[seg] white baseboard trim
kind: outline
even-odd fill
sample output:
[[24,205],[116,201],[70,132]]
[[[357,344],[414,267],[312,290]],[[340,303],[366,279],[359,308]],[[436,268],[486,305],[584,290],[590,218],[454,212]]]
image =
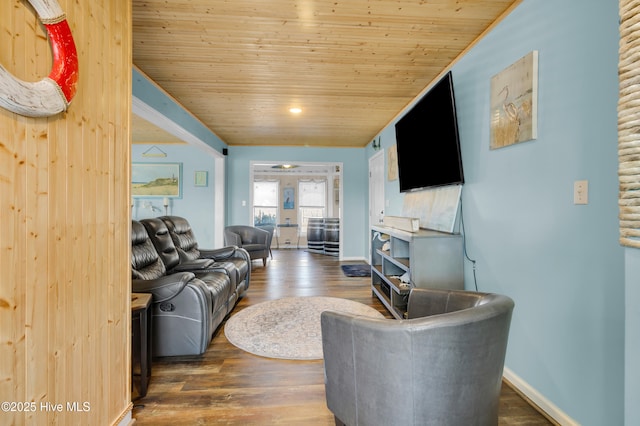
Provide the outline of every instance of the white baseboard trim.
[[132,418],[132,415],[133,403],[129,403],[128,407],[127,408],[112,425],[119,426],[131,426],[135,424],[136,420]]
[[366,263],[370,263],[364,258],[362,257],[344,257],[339,260],[344,261],[361,261]]
[[520,393],[528,399],[554,421],[563,426],[579,426],[579,423],[572,419],[555,405],[507,367],[505,367],[503,371],[503,378],[507,381]]

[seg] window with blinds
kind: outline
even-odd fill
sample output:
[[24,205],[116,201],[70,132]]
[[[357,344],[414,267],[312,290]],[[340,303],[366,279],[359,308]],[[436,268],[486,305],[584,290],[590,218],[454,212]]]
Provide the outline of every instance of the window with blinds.
[[311,217],[325,217],[327,200],[327,180],[313,180],[311,181],[301,180],[298,182],[299,202],[299,223],[301,226],[300,230],[302,235],[306,235],[306,231],[308,224],[308,219]]
[[268,225],[272,225],[277,223],[279,185],[279,181],[254,181],[253,204],[254,226]]

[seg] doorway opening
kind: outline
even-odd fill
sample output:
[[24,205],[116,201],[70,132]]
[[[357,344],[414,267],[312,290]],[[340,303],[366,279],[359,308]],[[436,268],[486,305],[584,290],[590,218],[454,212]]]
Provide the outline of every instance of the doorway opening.
[[[342,234],[342,163],[322,162],[294,162],[288,163],[269,161],[251,161],[250,175],[250,222],[255,226],[274,225],[276,229],[272,243],[272,249],[285,249],[290,248],[309,249],[310,239],[312,247],[316,247],[318,236],[315,230],[316,218],[328,219],[332,223],[330,233],[322,235],[324,241],[326,236],[330,237],[328,254],[342,258],[342,246],[338,237]],[[312,230],[311,236],[309,233],[310,225]]]

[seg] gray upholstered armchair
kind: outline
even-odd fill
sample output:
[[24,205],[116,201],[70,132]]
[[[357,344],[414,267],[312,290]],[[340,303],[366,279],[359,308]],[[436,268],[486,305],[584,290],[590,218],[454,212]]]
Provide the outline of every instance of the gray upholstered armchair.
[[275,232],[276,228],[275,225],[258,225],[257,227],[266,231],[269,233],[269,237],[267,243],[267,245],[271,259],[273,259],[273,255],[271,247],[272,246],[273,236]]
[[497,425],[499,401],[504,363],[511,317],[514,304],[510,298],[502,295],[450,290],[412,289],[408,303],[408,320],[377,319],[358,317],[327,311],[321,314],[327,406],[335,414],[336,424],[357,425]]
[[262,259],[265,267],[269,255],[270,241],[270,233],[257,227],[241,225],[227,226],[224,231],[224,239],[225,245],[234,245],[243,248],[248,252],[251,259]]

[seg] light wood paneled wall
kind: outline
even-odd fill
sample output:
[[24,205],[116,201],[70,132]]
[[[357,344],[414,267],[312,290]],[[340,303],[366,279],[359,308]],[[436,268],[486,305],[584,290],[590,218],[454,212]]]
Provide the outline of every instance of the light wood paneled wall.
[[[57,0],[67,16],[78,51],[80,74],[77,94],[67,112],[50,118],[25,118],[0,108],[0,401],[15,402],[14,411],[7,412],[4,405],[0,414],[1,424],[98,424],[105,425],[117,423],[130,414],[130,336],[129,207],[131,83],[131,0]],[[17,77],[27,81],[36,81],[50,73],[51,54],[45,32],[30,4],[23,0],[0,1],[0,63]],[[84,411],[75,413],[69,403]]]

